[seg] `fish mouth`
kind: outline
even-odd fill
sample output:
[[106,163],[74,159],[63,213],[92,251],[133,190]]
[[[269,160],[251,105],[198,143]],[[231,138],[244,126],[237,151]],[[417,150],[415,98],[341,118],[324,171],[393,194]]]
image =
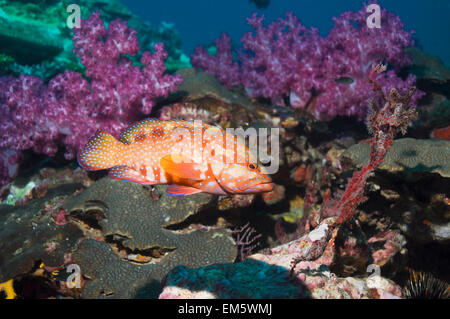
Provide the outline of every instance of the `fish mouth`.
[[272,191],[274,187],[274,183],[268,182],[270,183],[264,183],[255,185],[242,190],[242,193],[251,194],[261,193],[264,192],[268,192]]

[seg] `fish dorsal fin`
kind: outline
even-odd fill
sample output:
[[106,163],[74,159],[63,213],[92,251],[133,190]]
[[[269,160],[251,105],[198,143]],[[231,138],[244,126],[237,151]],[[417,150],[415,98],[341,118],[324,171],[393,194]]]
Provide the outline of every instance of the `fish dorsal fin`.
[[150,118],[137,122],[122,132],[119,139],[122,143],[129,144],[139,141],[141,141],[148,137],[155,138],[159,138],[164,136],[165,132],[163,127],[164,125],[161,121],[157,119],[152,119]]
[[189,195],[198,193],[202,192],[202,190],[195,188],[187,186],[177,185],[171,185],[167,188],[166,192],[171,195]]
[[181,155],[176,154],[172,154],[161,158],[160,163],[161,167],[170,175],[175,176],[179,178],[184,178],[189,179],[195,181],[199,181],[205,179],[201,177],[203,165],[198,163],[195,163],[190,159]]

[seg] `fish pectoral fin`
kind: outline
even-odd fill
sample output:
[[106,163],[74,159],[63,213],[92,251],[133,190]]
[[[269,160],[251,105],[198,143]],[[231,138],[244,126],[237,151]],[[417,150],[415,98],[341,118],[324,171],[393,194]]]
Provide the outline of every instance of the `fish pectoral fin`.
[[148,179],[143,175],[137,171],[127,166],[114,166],[109,172],[109,174],[110,178],[114,179],[130,181],[145,185],[150,185],[157,184],[157,181]]
[[166,192],[171,195],[189,195],[198,193],[202,192],[202,190],[195,188],[187,186],[177,185],[171,185],[167,188]]
[[190,159],[186,157],[179,155],[168,155],[160,159],[160,164],[163,169],[169,174],[180,178],[184,178],[189,179],[193,181],[198,181],[202,180],[201,176],[202,172],[202,164],[195,163]]

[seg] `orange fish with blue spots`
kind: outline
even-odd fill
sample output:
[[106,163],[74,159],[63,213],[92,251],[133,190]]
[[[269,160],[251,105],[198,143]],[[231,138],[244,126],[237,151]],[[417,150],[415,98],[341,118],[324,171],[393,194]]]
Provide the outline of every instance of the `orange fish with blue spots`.
[[118,140],[108,133],[100,129],[89,140],[87,144],[78,154],[78,162],[84,168],[91,171],[109,169],[109,176],[114,179],[120,179],[139,183],[145,185],[169,184],[167,192],[173,195],[185,195],[203,192],[220,195],[243,194],[251,194],[270,191],[274,188],[270,178],[262,167],[258,163],[243,141],[217,127],[197,121],[147,119],[136,123],[124,131]]

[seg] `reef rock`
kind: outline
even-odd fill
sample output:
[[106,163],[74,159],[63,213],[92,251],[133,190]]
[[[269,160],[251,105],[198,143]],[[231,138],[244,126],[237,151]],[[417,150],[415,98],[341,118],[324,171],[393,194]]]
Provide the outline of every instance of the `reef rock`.
[[[312,298],[400,298],[402,294],[401,288],[391,281],[376,274],[363,278],[340,278],[333,274],[327,266],[328,247],[334,246],[332,230],[329,226],[333,219],[328,219],[323,222],[314,230],[302,237],[289,243],[271,249],[267,254],[256,254],[241,262],[234,264],[220,264],[193,270],[183,266],[176,267],[168,275],[165,287],[159,298],[165,299],[172,298]],[[291,271],[292,261],[299,257],[303,259]]]
[[49,267],[60,267],[66,263],[66,256],[75,250],[79,239],[84,235],[76,225],[67,223],[58,225],[56,221],[56,217],[65,199],[83,186],[79,184],[68,184],[49,190],[44,197],[34,200],[25,205],[0,205],[0,283],[23,276],[33,271],[42,263]]
[[[377,169],[392,172],[402,172],[409,175],[413,175],[429,173],[436,173],[446,178],[450,177],[450,145],[450,141],[435,139],[426,139],[426,140],[410,138],[402,138],[396,140],[388,151],[384,160]],[[370,143],[362,143],[354,145],[345,151],[341,156],[348,158],[359,168],[367,164],[370,158]]]
[[[388,217],[409,239],[421,243],[438,242],[447,244],[450,240],[450,204],[448,191],[450,187],[450,141],[437,139],[423,140],[408,138],[403,138],[395,141],[384,160],[378,168],[376,175],[369,180],[373,189],[377,190],[379,196],[375,198],[377,205],[371,205],[370,200],[367,207],[374,206],[371,210],[380,216]],[[349,159],[355,167],[360,167],[366,164],[370,155],[369,144],[356,144],[345,151],[342,156],[342,163]],[[368,219],[372,224],[378,220],[373,216]]]

